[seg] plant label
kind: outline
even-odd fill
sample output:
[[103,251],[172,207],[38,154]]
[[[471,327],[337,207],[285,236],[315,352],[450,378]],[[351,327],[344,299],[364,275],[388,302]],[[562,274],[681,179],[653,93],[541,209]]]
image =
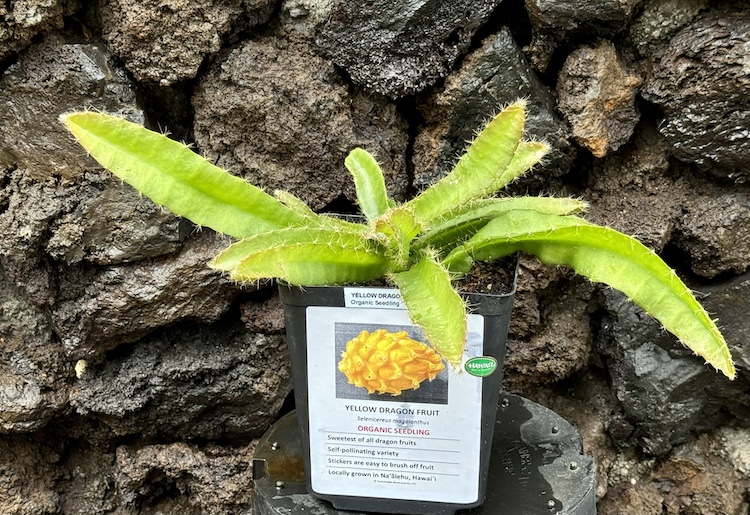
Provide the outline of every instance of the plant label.
[[[400,302],[397,289],[358,289],[359,296],[347,296],[347,307],[307,307],[308,378],[311,479],[314,492],[322,494],[469,504],[478,500],[479,484],[479,455],[481,439],[482,378],[465,372],[464,365],[471,360],[481,365],[483,353],[483,316],[469,314],[467,346],[461,368],[454,368],[441,360],[428,345],[419,328],[411,323],[406,311],[395,306]],[[384,292],[395,293],[395,297],[381,297]],[[394,303],[379,306],[375,302]]]

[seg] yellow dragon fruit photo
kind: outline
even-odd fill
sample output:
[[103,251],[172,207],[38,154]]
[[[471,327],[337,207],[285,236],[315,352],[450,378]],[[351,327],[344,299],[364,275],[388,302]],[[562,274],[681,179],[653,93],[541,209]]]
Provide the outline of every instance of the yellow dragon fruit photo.
[[352,398],[370,398],[377,395],[378,400],[387,400],[390,396],[402,401],[441,403],[447,402],[447,378],[445,373],[438,379],[446,367],[441,358],[432,347],[421,341],[419,333],[416,327],[404,328],[400,326],[380,327],[376,326],[364,328],[362,324],[338,323],[336,328],[337,348],[337,368],[340,374],[337,378],[337,396]]

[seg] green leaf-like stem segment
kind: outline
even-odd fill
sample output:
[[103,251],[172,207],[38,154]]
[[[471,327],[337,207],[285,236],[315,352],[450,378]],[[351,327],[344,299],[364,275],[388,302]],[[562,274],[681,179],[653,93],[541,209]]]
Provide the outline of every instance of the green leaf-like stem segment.
[[414,243],[414,250],[420,250],[427,247],[442,249],[446,248],[451,249],[473,235],[491,220],[514,210],[531,210],[541,213],[561,215],[576,214],[586,209],[586,203],[577,199],[523,196],[524,197],[509,197],[478,200],[451,212],[443,217],[420,236]]
[[374,157],[364,149],[354,148],[345,159],[345,166],[350,172],[354,180],[358,203],[362,212],[370,223],[396,204],[388,197],[382,171]]
[[466,307],[464,301],[452,287],[448,271],[433,256],[429,255],[406,271],[394,274],[393,279],[399,288],[403,300],[413,321],[422,327],[427,338],[439,354],[451,364],[458,367],[462,358],[466,341]]
[[305,218],[258,188],[212,164],[185,145],[124,119],[96,112],[80,112],[62,115],[61,120],[84,148],[103,166],[156,203],[198,224],[239,239],[273,229],[305,224]]
[[210,265],[214,268],[229,272],[233,279],[242,282],[274,277],[293,285],[318,286],[370,281],[386,275],[388,262],[377,242],[366,239],[360,233],[324,228],[294,227],[267,232],[245,239],[233,244],[218,255]]
[[[480,132],[453,169],[448,175],[406,204],[420,223],[426,226],[444,214],[475,199],[486,197],[506,185],[538,161],[547,150],[547,146],[539,142],[522,142],[523,129],[525,118],[525,102],[519,101],[510,105],[497,114],[484,129]],[[515,164],[510,167],[519,146],[520,150]]]
[[537,256],[543,263],[569,266],[577,273],[595,282],[603,283],[621,291],[660,322],[688,347],[730,378],[735,378],[735,369],[724,338],[714,322],[673,270],[652,251],[633,238],[610,228],[595,225],[577,217],[548,215],[532,211],[519,210],[510,212],[491,221],[473,237],[449,254],[444,263],[451,271],[466,273],[474,260],[489,261],[521,250]]

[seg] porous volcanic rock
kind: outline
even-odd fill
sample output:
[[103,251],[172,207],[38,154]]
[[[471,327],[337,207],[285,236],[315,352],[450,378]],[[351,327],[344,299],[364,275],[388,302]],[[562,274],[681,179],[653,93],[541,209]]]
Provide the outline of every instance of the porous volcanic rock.
[[[588,366],[592,343],[592,335],[587,310],[591,289],[590,285],[580,281],[579,288],[574,287],[569,290],[560,285],[550,288],[538,305],[539,313],[539,326],[530,337],[521,340],[512,336],[508,343],[508,352],[504,365],[507,375],[504,385],[514,390],[528,388],[528,385],[553,383],[569,377]],[[552,290],[559,294],[552,294]]]
[[632,234],[643,243],[659,253],[668,244],[681,250],[693,273],[709,279],[727,273],[741,274],[750,267],[750,191],[747,186],[718,183],[706,174],[701,174],[670,158],[670,146],[653,125],[644,123],[633,140],[614,153],[594,162],[584,197],[592,203],[586,218],[598,223],[608,225],[628,234]]
[[73,0],[17,0],[12,2],[4,2],[0,7],[0,61],[4,60],[13,52],[18,52],[31,42],[35,35],[55,29],[63,28],[63,17],[71,14],[80,7],[80,2]]
[[589,36],[612,36],[623,29],[643,0],[602,0],[595,2],[584,0],[525,0],[525,7],[535,30],[542,32],[550,32],[561,36],[567,33],[581,34],[585,33]]
[[536,177],[558,176],[568,172],[573,152],[569,141],[567,128],[556,115],[552,95],[532,71],[507,27],[486,40],[481,47],[466,57],[459,68],[447,78],[443,86],[420,107],[426,126],[418,134],[414,144],[414,184],[420,188],[427,187],[452,169],[458,155],[463,154],[466,144],[501,107],[520,98],[527,99],[527,114],[525,132],[527,138],[545,140],[551,147],[551,151],[531,173]]
[[146,505],[155,513],[220,513],[226,515],[245,515],[252,512],[252,457],[254,443],[241,447],[224,447],[213,444],[200,446],[181,443],[163,445],[150,445],[142,447],[120,446],[116,452],[116,465],[114,480],[120,499],[119,506],[139,514],[141,506]]
[[50,256],[67,264],[74,264],[84,259],[95,264],[108,265],[133,262],[175,253],[193,228],[191,223],[158,206],[131,187],[111,176],[100,183],[87,188],[86,195],[72,212],[65,214],[53,222],[45,250]]
[[60,456],[52,449],[43,443],[24,436],[9,436],[3,435],[0,439],[0,513],[7,515],[46,515],[60,512],[60,499],[54,482],[59,475],[55,466]]
[[592,173],[588,176],[587,188],[583,197],[592,204],[586,214],[588,220],[612,227],[624,233],[633,235],[645,245],[658,252],[672,239],[677,225],[683,213],[683,208],[689,201],[692,190],[690,183],[669,161],[669,145],[652,124],[643,124],[632,140],[616,151],[594,162]]
[[521,253],[518,257],[519,262],[517,284],[513,310],[509,327],[509,337],[519,339],[526,339],[539,330],[541,322],[540,303],[546,290],[554,291],[554,286],[571,275],[565,269],[542,264],[536,257]]
[[99,5],[104,37],[109,43],[112,51],[122,59],[126,66],[139,81],[153,82],[163,86],[169,86],[195,77],[206,56],[217,52],[230,32],[242,28],[242,23],[247,17],[247,25],[255,25],[267,21],[275,4],[274,0],[222,0],[217,2],[206,0],[100,0]]
[[97,172],[83,174],[80,180],[69,180],[51,177],[41,181],[33,179],[22,168],[11,170],[0,169],[0,177],[5,185],[0,198],[5,209],[0,214],[0,228],[7,236],[0,241],[0,261],[4,266],[9,279],[28,295],[31,302],[40,307],[53,305],[57,294],[58,275],[76,272],[62,266],[93,262],[99,264],[116,264],[157,257],[176,252],[190,229],[189,225],[149,201],[108,174]]
[[18,288],[7,279],[2,266],[0,266],[0,432],[29,432],[39,429],[66,408],[69,386],[72,381],[73,366],[65,360],[60,343],[53,336],[52,327],[45,313],[33,304],[26,293]]
[[[685,442],[695,433],[711,430],[727,421],[727,410],[744,414],[750,405],[750,396],[744,391],[747,381],[743,379],[731,382],[705,364],[661,328],[659,323],[651,318],[619,292],[608,290],[602,293],[605,308],[595,342],[597,350],[605,359],[612,381],[612,387],[633,430],[632,435],[647,452],[657,455],[666,454],[675,445]],[[746,346],[734,329],[724,331],[731,348],[739,350]],[[727,289],[726,294],[734,300],[741,301],[736,295],[747,295],[747,288]],[[721,320],[723,314],[708,304],[715,293],[705,301],[709,310]],[[622,441],[624,434],[617,438]]]
[[315,39],[329,16],[334,6],[335,2],[331,0],[282,0],[278,18],[281,32],[280,36],[304,40],[310,43],[314,43]]
[[39,307],[54,304],[59,273],[65,275],[65,270],[53,270],[58,263],[74,264],[85,260],[102,264],[114,264],[176,252],[185,236],[185,224],[123,186],[112,175],[100,173],[100,168],[70,136],[57,118],[62,113],[89,108],[126,115],[134,121],[143,123],[144,113],[136,101],[135,88],[122,69],[116,67],[111,57],[102,44],[77,42],[76,34],[51,34],[25,51],[0,79],[0,175],[3,185],[0,227],[6,235],[0,242],[0,259],[9,278],[29,294],[29,299]]
[[346,71],[354,82],[376,92],[392,97],[398,97],[419,92],[447,75],[457,58],[468,50],[473,35],[501,2],[497,0],[454,0],[448,3],[437,0],[424,0],[417,2],[403,2],[399,0],[376,0],[365,3],[336,2],[317,40],[318,45],[323,53]]
[[[708,312],[719,318],[719,325],[726,337],[739,374],[745,377],[743,381],[737,380],[737,386],[741,387],[744,381],[750,380],[750,321],[747,315],[747,306],[750,306],[750,271],[724,281],[703,286],[699,289],[703,295],[702,302]],[[737,398],[738,404],[729,404],[735,412],[739,415],[743,409],[742,405],[748,403],[744,393]],[[733,394],[734,388],[728,388],[726,395],[721,395],[730,399]]]
[[652,72],[643,89],[643,97],[658,105],[665,113],[659,129],[669,142],[676,157],[687,162],[695,163],[721,176],[744,182],[750,173],[750,77],[747,64],[750,60],[750,9],[715,9],[701,15],[674,36],[666,48],[655,55]]
[[[252,456],[256,441],[220,445],[215,443],[192,444],[181,442],[151,445],[119,445],[111,449],[89,445],[88,434],[71,444],[56,439],[65,434],[48,433],[36,438],[24,436],[7,436],[0,440],[0,512],[4,515],[44,515],[75,513],[81,515],[99,515],[105,513],[115,513],[119,515],[220,513],[224,515],[247,515],[252,510]],[[41,437],[57,442],[55,447],[42,441]]]
[[180,328],[163,330],[138,342],[127,354],[87,368],[71,392],[71,403],[79,414],[102,421],[117,435],[169,436],[178,439],[201,438],[213,439],[261,436],[278,414],[282,404],[291,390],[291,378],[283,336],[248,333],[240,323],[220,324],[211,326],[185,325]]
[[86,194],[75,192],[78,188],[75,182],[52,178],[41,182],[31,178],[29,174],[18,168],[6,169],[0,167],[0,177],[5,187],[0,191],[3,209],[0,213],[0,229],[6,236],[0,240],[0,261],[8,278],[21,290],[26,292],[30,301],[37,306],[48,306],[54,303],[55,291],[55,272],[45,258],[43,249],[48,240],[50,228],[58,218],[72,211]]
[[570,127],[576,141],[591,151],[594,156],[601,157],[625,144],[631,136],[640,117],[635,101],[637,91],[642,82],[641,78],[627,67],[611,42],[602,40],[591,46],[582,46],[570,54],[566,60],[558,77],[557,90],[559,98],[559,108]]
[[629,512],[645,515],[660,515],[666,513],[693,515],[720,514],[733,515],[744,515],[749,510],[745,494],[750,484],[746,474],[739,471],[732,462],[724,457],[726,445],[720,432],[712,432],[677,448],[648,474],[633,482],[623,482],[611,489],[598,506],[597,513],[604,515],[616,515],[622,513],[625,505]]
[[284,310],[278,292],[274,291],[272,295],[266,300],[261,302],[251,301],[245,302],[240,305],[241,320],[248,331],[253,332],[259,332],[267,334],[283,334],[285,329]]
[[586,0],[525,0],[525,6],[532,25],[532,41],[526,49],[533,67],[545,72],[556,49],[566,38],[573,41],[595,37],[610,38],[624,29],[643,0],[602,0],[594,2]]
[[133,342],[157,328],[182,320],[215,321],[228,309],[233,299],[239,292],[238,288],[219,272],[208,268],[207,263],[229,243],[225,237],[207,231],[190,237],[177,254],[134,263],[93,268],[87,267],[72,268],[60,277],[58,299],[52,310],[52,317],[67,354],[72,359],[89,359],[97,357],[121,344]]
[[278,189],[290,191],[317,210],[343,194],[354,200],[353,182],[343,165],[347,152],[358,146],[366,148],[381,163],[390,195],[403,199],[407,183],[405,156],[407,142],[406,125],[392,104],[382,97],[374,97],[355,92],[351,95],[331,63],[314,54],[310,47],[301,43],[288,44],[274,37],[248,41],[228,53],[224,59],[209,70],[198,86],[193,101],[195,112],[195,140],[204,155],[210,160],[234,173],[240,174],[254,184],[270,191]]
[[505,372],[504,387],[516,391],[525,392],[539,385],[556,382],[569,377],[587,366],[591,354],[592,334],[588,311],[588,306],[593,290],[592,284],[574,276],[570,270],[543,264],[533,256],[520,254],[517,287],[510,324],[507,354],[504,365]]
[[721,428],[716,431],[716,435],[721,443],[721,448],[719,453],[727,462],[731,463],[732,467],[746,478],[750,477],[750,431],[746,428],[727,426]]
[[34,178],[42,180],[52,175],[58,175],[70,179],[78,177],[93,161],[82,159],[86,154],[73,140],[57,118],[63,113],[88,108],[127,115],[134,121],[143,123],[143,113],[136,103],[134,88],[122,70],[114,66],[111,57],[102,44],[70,42],[60,34],[52,34],[20,54],[16,63],[12,64],[0,79],[0,167],[16,167],[24,169]]
[[87,432],[77,438],[71,434],[51,434],[49,438],[71,437],[76,440],[75,444],[67,446],[65,455],[58,468],[63,476],[55,485],[60,498],[60,513],[75,513],[79,515],[94,515],[115,512],[122,515],[136,515],[144,506],[125,507],[120,500],[115,484],[115,470],[116,466],[114,449],[103,446],[99,447],[91,444],[92,436],[91,432]]
[[703,277],[712,278],[723,273],[741,274],[750,268],[750,197],[746,192],[734,191],[730,188],[710,188],[710,195],[692,197],[685,207],[685,212],[680,221],[674,243],[690,257],[690,265],[693,272]]
[[635,16],[632,22],[628,27],[627,40],[635,49],[638,56],[643,57],[651,56],[655,51],[668,43],[672,36],[689,23],[702,11],[708,7],[708,0],[646,0],[640,13]]

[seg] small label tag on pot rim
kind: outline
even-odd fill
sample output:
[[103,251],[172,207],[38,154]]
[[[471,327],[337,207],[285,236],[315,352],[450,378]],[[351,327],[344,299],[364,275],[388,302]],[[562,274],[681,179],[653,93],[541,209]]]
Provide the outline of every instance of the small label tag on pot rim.
[[478,356],[468,359],[464,366],[465,370],[471,375],[478,377],[485,377],[494,373],[498,365],[497,361],[494,357],[488,356]]
[[405,310],[406,306],[403,301],[398,289],[390,288],[373,288],[351,287],[344,287],[344,297],[345,307],[364,308],[395,309]]

